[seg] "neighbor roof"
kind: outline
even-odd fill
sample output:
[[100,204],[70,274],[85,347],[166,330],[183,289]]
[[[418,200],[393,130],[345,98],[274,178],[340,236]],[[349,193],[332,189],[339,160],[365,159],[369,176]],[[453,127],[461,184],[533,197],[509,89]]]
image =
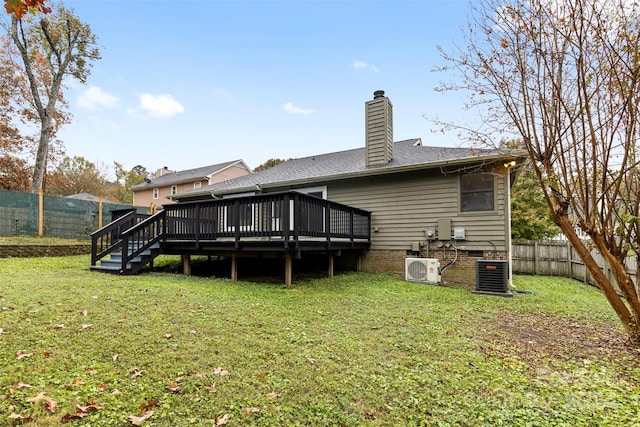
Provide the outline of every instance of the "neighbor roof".
[[180,171],[170,173],[151,179],[150,182],[143,182],[132,187],[133,191],[165,186],[187,182],[192,182],[196,180],[206,179],[209,175],[217,173],[232,166],[241,165],[250,170],[242,160],[235,160],[226,162],[202,167]]
[[394,142],[393,160],[387,164],[374,166],[365,166],[365,148],[361,148],[289,160],[273,167],[265,170],[182,193],[172,197],[177,200],[196,198],[207,195],[221,195],[289,185],[311,184],[349,178],[400,172],[419,169],[424,169],[473,163],[522,156],[523,152],[505,151],[482,149],[422,146],[420,138]]

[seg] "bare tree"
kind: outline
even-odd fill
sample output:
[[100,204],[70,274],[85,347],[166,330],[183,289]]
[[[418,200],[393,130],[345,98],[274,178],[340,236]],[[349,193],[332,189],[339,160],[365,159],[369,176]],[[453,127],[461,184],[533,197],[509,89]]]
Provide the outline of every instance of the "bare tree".
[[31,188],[35,193],[42,185],[50,142],[55,134],[56,129],[68,119],[68,115],[60,114],[55,105],[61,101],[61,90],[66,76],[70,76],[84,83],[90,73],[91,61],[99,59],[99,51],[96,45],[96,38],[88,25],[83,23],[73,14],[73,10],[64,8],[61,3],[54,12],[41,18],[38,22],[34,17],[26,16],[20,20],[15,14],[11,16],[10,35],[20,54],[29,86],[28,101],[34,110],[34,118],[40,126],[40,132]]
[[[469,106],[479,108],[483,115],[482,126],[474,128],[463,124],[440,123],[444,128],[456,127],[478,142],[489,143],[508,132],[523,141],[554,221],[563,231],[633,339],[640,342],[640,306],[638,290],[630,275],[626,261],[631,254],[639,255],[639,159],[636,147],[640,131],[638,109],[640,105],[640,6],[635,2],[619,0],[483,0],[471,3],[471,19],[464,33],[464,42],[450,52],[441,51],[446,65],[440,69],[461,72],[460,84],[442,84],[440,90],[466,90],[470,96]],[[592,247],[600,253],[611,270],[613,281],[605,275],[592,256]],[[575,229],[582,229],[590,238],[588,242],[581,240]]]

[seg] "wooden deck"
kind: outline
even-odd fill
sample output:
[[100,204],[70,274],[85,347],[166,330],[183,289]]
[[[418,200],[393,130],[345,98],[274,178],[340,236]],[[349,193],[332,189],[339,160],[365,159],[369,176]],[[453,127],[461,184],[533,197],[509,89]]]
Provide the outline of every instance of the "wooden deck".
[[233,257],[231,278],[237,278],[235,257],[268,256],[278,256],[285,259],[285,282],[290,283],[292,259],[300,257],[303,252],[322,252],[330,255],[330,275],[332,271],[332,257],[346,251],[364,252],[371,245],[371,212],[296,192],[286,192],[168,205],[154,216],[143,216],[132,211],[117,217],[111,223],[92,234],[92,247],[91,268],[121,274],[135,274],[160,253],[182,255],[187,270],[189,256],[196,255],[227,256]]

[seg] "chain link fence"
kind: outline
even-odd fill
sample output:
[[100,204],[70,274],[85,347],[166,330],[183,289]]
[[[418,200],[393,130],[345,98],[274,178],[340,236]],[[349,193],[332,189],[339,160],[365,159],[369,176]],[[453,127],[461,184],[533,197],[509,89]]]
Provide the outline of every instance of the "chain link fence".
[[131,205],[71,198],[42,195],[42,211],[40,211],[40,195],[38,194],[0,190],[0,236],[38,236],[40,232],[40,224],[42,220],[42,236],[51,237],[88,239],[91,233],[110,221],[114,212],[133,209]]

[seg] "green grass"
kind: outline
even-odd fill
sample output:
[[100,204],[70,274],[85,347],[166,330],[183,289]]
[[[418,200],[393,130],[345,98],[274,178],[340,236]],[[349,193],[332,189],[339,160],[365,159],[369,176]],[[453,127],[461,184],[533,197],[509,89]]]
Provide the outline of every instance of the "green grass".
[[[597,290],[563,278],[516,277],[517,286],[534,294],[505,298],[474,295],[464,288],[428,286],[408,283],[389,275],[351,274],[294,283],[293,287],[156,273],[122,277],[88,271],[89,257],[0,260],[0,425],[58,425],[66,414],[83,413],[75,406],[94,402],[100,407],[68,422],[75,426],[130,426],[129,417],[154,411],[142,426],[210,426],[227,415],[229,425],[292,426],[392,426],[405,425],[450,426],[640,426],[640,353],[627,343],[614,314]],[[47,409],[46,396],[57,403],[55,412]],[[32,402],[41,392],[46,398]]]
[[63,245],[86,244],[90,244],[91,242],[90,238],[84,239],[75,239],[51,237],[18,236],[0,236],[0,245],[18,245],[22,246],[35,245]]

